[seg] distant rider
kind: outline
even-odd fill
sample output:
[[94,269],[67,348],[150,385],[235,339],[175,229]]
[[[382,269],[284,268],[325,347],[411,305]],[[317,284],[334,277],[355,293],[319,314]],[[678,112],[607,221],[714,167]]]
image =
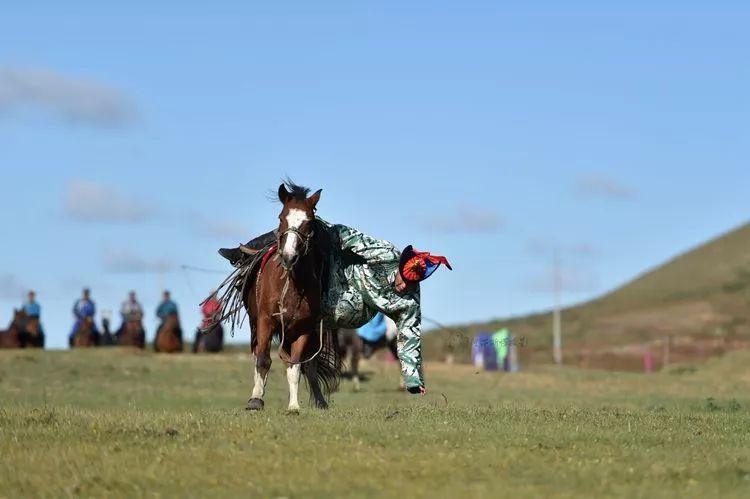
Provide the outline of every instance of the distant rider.
[[[158,339],[158,335],[164,325],[167,318],[172,314],[179,315],[177,305],[171,298],[171,293],[166,290],[163,293],[163,299],[157,308],[156,313],[161,322],[157,330],[156,336]],[[182,333],[181,328],[178,327],[177,334],[182,342]]]
[[90,317],[95,338],[98,334],[94,319],[96,311],[96,306],[90,296],[90,290],[86,288],[82,292],[82,297],[75,302],[73,309],[73,314],[76,320],[69,336],[69,345],[72,349],[75,335],[83,321]]
[[29,320],[30,319],[36,319],[38,326],[38,338],[36,343],[43,348],[45,341],[45,334],[40,320],[41,314],[41,307],[37,301],[35,291],[29,290],[27,297],[27,301],[22,305],[22,309]]
[[125,329],[128,322],[136,321],[140,323],[144,315],[142,306],[137,299],[135,291],[131,291],[129,294],[128,299],[122,303],[120,311],[122,319],[122,324],[117,334],[118,337]]

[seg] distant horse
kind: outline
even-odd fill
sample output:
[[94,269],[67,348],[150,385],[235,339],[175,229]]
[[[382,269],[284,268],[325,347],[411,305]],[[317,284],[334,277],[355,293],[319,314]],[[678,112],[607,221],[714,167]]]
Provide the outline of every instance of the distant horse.
[[102,330],[101,337],[100,346],[112,346],[116,344],[116,339],[114,335],[112,335],[110,328],[110,322],[109,318],[102,318]]
[[21,342],[23,348],[29,347],[34,348],[44,348],[45,340],[45,336],[42,330],[39,317],[37,316],[27,316],[22,327]]
[[145,349],[145,331],[142,325],[142,322],[140,318],[129,318],[122,326],[120,330],[116,333],[117,345],[122,346],[137,347],[135,348]]
[[[352,380],[354,391],[360,391],[359,360],[363,357],[368,360],[376,351],[387,347],[394,357],[398,358],[397,345],[396,338],[388,340],[385,336],[375,343],[367,342],[361,338],[356,329],[342,329],[337,329],[339,353],[342,359],[348,356],[350,373],[349,374]],[[403,378],[399,375],[399,389],[404,391],[405,387]]]
[[183,343],[180,331],[179,317],[175,312],[168,315],[163,324],[157,332],[154,342],[154,351],[162,353],[171,353],[182,352],[183,348]]
[[267,253],[256,278],[241,297],[250,318],[251,332],[251,346],[256,360],[254,388],[247,407],[250,411],[263,409],[266,383],[272,362],[270,352],[274,334],[280,339],[279,355],[285,363],[289,388],[288,411],[299,411],[298,391],[301,374],[306,375],[311,399],[317,408],[327,408],[330,393],[337,388],[340,375],[340,361],[331,330],[324,330],[322,319],[323,305],[322,296],[325,256],[314,237],[315,209],[321,190],[307,198],[309,190],[290,183],[291,193],[284,184],[279,185],[278,196],[283,206],[279,219],[277,251],[272,257]]
[[74,335],[71,343],[71,347],[76,348],[94,347],[99,345],[99,338],[94,326],[93,317],[86,317],[81,319],[77,329]]
[[193,343],[193,353],[217,353],[223,350],[224,333],[223,328],[220,322],[217,322],[210,327],[205,333],[199,328],[196,332],[195,340]]
[[359,362],[363,348],[363,342],[356,329],[342,329],[334,331],[338,336],[337,343],[340,357],[345,360],[348,356],[348,362],[350,371],[349,374],[353,383],[354,391],[360,391]]
[[14,316],[7,330],[0,330],[0,348],[6,349],[17,348],[21,348],[22,344],[21,335],[22,337],[24,323],[26,319],[26,315],[23,310],[14,310]]

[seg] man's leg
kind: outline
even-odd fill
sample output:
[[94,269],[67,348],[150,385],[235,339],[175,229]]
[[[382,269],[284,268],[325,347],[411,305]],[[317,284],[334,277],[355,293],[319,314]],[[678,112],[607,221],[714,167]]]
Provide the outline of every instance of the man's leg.
[[[257,237],[251,240],[247,244],[243,245],[247,248],[254,250],[261,250],[275,242],[277,238],[275,230]],[[235,265],[241,261],[246,255],[241,250],[239,246],[235,248],[221,248],[218,253],[229,261],[233,265]]]

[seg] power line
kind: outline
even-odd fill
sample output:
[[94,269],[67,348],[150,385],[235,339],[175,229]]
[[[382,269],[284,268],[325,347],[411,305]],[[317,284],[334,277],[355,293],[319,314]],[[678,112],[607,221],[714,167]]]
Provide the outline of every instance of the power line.
[[226,275],[228,272],[226,271],[211,269],[202,268],[183,264],[181,267],[182,270],[188,270],[198,272],[208,273],[215,274],[222,274]]

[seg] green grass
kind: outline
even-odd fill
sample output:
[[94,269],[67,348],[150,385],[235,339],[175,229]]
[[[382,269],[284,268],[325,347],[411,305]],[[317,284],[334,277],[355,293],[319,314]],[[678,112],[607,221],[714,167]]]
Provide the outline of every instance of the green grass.
[[274,361],[265,411],[253,414],[242,409],[250,388],[251,361],[243,355],[157,357],[152,354],[103,349],[95,351],[53,352],[0,352],[0,497],[366,497],[370,496],[409,497],[748,497],[750,493],[750,355],[740,353],[697,366],[678,366],[665,373],[646,375],[548,367],[517,374],[478,373],[464,366],[427,365],[429,395],[420,398],[396,392],[397,370],[374,363],[366,367],[372,377],[358,394],[345,381],[329,411],[313,410],[306,403],[299,415],[285,414],[287,387],[281,362]]

